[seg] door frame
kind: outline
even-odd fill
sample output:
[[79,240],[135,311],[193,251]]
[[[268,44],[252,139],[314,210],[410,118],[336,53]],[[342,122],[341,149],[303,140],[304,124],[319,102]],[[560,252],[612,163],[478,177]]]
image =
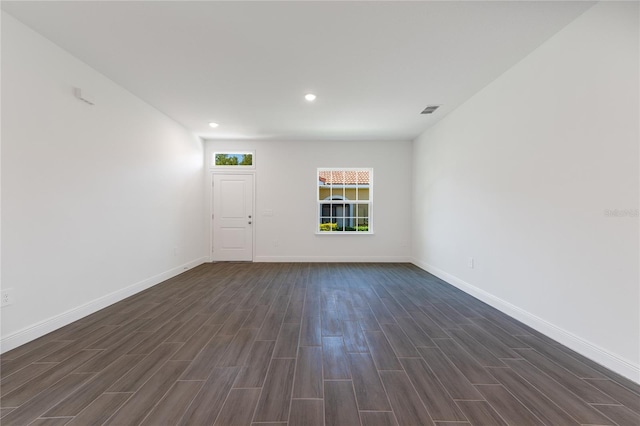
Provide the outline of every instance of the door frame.
[[208,219],[209,227],[209,262],[214,263],[214,227],[213,223],[214,201],[214,191],[213,193],[214,179],[215,175],[249,175],[253,177],[252,182],[252,200],[253,208],[251,232],[251,239],[252,251],[251,262],[254,262],[256,246],[255,238],[256,218],[256,175],[255,170],[241,170],[243,171],[237,170],[215,170],[210,173],[210,182],[209,189],[210,198]]

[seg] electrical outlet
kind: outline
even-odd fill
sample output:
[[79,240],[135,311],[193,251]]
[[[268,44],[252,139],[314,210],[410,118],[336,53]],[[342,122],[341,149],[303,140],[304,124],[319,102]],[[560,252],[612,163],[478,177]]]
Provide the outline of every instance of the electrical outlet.
[[2,290],[0,293],[0,306],[2,307],[7,306],[13,304],[13,302],[12,289],[5,289],[7,290]]
[[279,245],[279,243],[277,239],[276,239],[274,240],[273,241],[273,246],[277,248]]
[[469,257],[468,260],[468,267],[472,269],[474,268],[474,259],[473,257]]

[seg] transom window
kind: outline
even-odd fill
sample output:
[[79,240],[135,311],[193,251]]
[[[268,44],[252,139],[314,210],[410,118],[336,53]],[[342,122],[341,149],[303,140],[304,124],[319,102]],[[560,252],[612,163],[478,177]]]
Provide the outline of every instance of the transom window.
[[255,152],[248,152],[228,151],[226,152],[214,152],[212,166],[218,168],[255,168]]
[[317,200],[318,227],[317,232],[322,234],[345,233],[361,234],[372,233],[373,172],[373,168],[317,168],[317,183],[318,187]]

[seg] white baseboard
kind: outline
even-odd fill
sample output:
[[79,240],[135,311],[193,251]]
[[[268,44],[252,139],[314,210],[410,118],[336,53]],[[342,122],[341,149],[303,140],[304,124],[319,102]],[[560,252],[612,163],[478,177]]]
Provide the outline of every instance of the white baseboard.
[[568,331],[549,322],[479,288],[468,283],[438,268],[416,259],[411,259],[413,264],[467,293],[531,327],[586,357],[635,382],[640,384],[640,366],[613,353]]
[[412,258],[404,256],[256,256],[253,261],[257,263],[264,262],[294,262],[317,263],[323,263],[330,262],[334,263],[341,262],[366,263],[410,263]]
[[9,335],[5,336],[0,339],[0,354],[22,345],[91,314],[157,284],[204,263],[209,261],[207,257],[202,257],[179,266],[106,295],[60,314],[39,322]]

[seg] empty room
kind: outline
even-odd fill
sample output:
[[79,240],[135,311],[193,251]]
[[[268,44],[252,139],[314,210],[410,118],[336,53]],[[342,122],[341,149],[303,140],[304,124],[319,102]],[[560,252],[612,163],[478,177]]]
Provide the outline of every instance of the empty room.
[[115,425],[317,426],[640,425],[640,2],[627,1],[1,1],[1,125],[0,425]]

